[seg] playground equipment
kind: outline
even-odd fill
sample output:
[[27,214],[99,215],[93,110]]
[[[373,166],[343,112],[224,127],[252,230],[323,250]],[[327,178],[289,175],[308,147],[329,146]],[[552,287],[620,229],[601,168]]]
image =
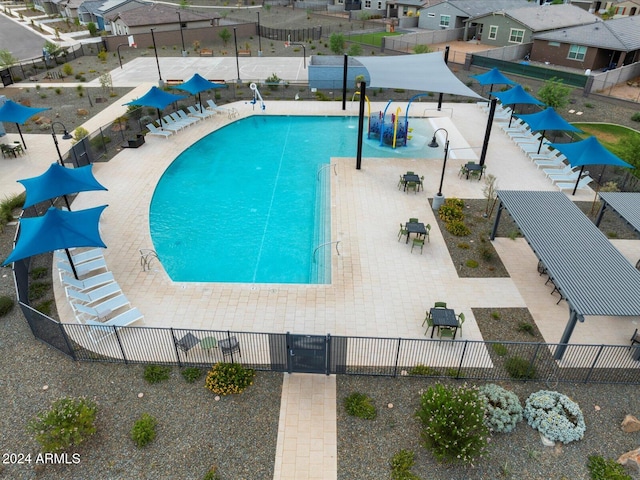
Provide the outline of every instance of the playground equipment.
[[253,99],[250,103],[255,106],[258,102],[259,99],[261,110],[265,111],[266,107],[264,101],[260,93],[256,84],[251,82],[250,87],[250,88],[253,92]]
[[401,111],[400,107],[397,108],[395,113],[390,113],[390,119],[387,121],[387,112],[393,100],[390,100],[384,110],[375,115],[369,115],[369,123],[368,138],[380,138],[380,146],[385,145],[395,148],[398,146],[406,146],[410,131],[408,124],[408,111],[405,117],[404,121],[400,121]]

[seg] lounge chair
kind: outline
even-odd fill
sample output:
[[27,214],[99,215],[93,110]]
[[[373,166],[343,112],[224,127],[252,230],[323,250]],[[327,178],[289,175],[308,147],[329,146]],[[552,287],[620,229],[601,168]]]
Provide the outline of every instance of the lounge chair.
[[185,119],[180,116],[178,112],[174,112],[174,113],[169,114],[170,118],[174,120],[175,123],[184,125],[187,127],[192,125],[198,122],[199,120],[195,118],[186,116],[188,117]]
[[79,291],[69,287],[65,287],[65,294],[69,300],[76,303],[80,302],[87,305],[102,301],[110,297],[122,294],[122,291],[119,285],[115,282],[111,282],[97,288],[90,290]]
[[[76,265],[74,264],[75,269],[79,278],[83,279],[91,274],[96,274],[100,271],[103,273],[108,271],[104,258],[99,258],[94,260],[93,260]],[[66,261],[61,260],[56,263],[59,270],[60,278],[64,275],[73,276],[73,270],[70,264]]]
[[233,118],[237,116],[238,116],[238,112],[235,108],[231,108],[221,107],[217,105],[216,105],[214,101],[210,99],[206,100],[210,110],[217,112],[215,113],[227,114],[229,118]]
[[[593,181],[591,177],[587,175],[580,179],[577,184],[577,190],[584,189],[588,187],[589,183]],[[555,184],[560,190],[573,190],[576,186],[576,182],[559,182]]]
[[[578,180],[580,173],[581,172],[577,171],[569,174],[563,175],[549,175],[548,177],[554,184],[560,182],[570,182]],[[589,172],[584,172],[587,173]]]
[[545,175],[545,176],[554,175],[567,175],[571,173],[575,167],[568,165],[563,164],[561,169],[555,168],[547,168],[542,170]]
[[[72,301],[70,302],[77,316],[84,320],[89,319],[98,320],[105,319],[115,312],[126,307],[130,307],[130,302],[124,294],[120,294],[116,296],[96,303],[81,303],[81,301]],[[70,300],[75,300],[70,294]]]
[[100,322],[89,318],[82,322],[84,325],[88,326],[88,334],[95,344],[111,335],[118,329],[129,325],[144,318],[141,312],[136,308],[132,308],[112,318],[105,322]]
[[62,275],[61,281],[65,287],[74,289],[78,291],[85,292],[116,281],[112,272],[106,272],[104,273],[92,276],[84,280],[77,280],[74,278],[67,275]]
[[185,123],[179,123],[174,120],[168,115],[164,117],[163,118],[163,128],[177,133],[178,132],[183,129],[187,126]]
[[195,106],[188,106],[187,108],[190,115],[194,117],[204,119],[208,118],[213,115],[215,115],[215,112],[210,111],[206,112],[201,112],[197,110]]
[[[72,262],[76,265],[101,258],[104,259],[103,250],[102,248],[94,248],[83,252],[77,253],[71,255]],[[65,251],[61,250],[57,250],[55,254],[57,259],[63,261],[69,261]]]
[[174,132],[170,131],[162,130],[156,127],[154,124],[151,123],[146,125],[146,127],[149,131],[149,135],[154,135],[161,136],[166,138],[172,135]]
[[182,110],[179,110],[175,112],[179,117],[181,119],[187,122],[187,121],[192,123],[193,124],[197,123],[203,119],[200,117],[193,116],[189,116],[187,113]]

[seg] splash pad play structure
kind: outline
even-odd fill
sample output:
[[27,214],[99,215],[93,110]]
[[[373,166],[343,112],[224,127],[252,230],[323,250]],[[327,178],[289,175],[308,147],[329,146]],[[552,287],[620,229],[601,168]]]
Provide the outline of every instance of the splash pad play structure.
[[395,111],[388,114],[390,108],[393,100],[389,100],[384,110],[372,114],[368,98],[365,98],[369,108],[369,113],[368,134],[367,138],[372,139],[378,138],[381,146],[389,146],[395,148],[401,146],[407,146],[408,142],[412,139],[413,128],[409,127],[409,111],[411,104],[415,98],[429,94],[425,93],[416,95],[409,100],[406,111],[402,120],[402,111],[401,107],[397,107]]

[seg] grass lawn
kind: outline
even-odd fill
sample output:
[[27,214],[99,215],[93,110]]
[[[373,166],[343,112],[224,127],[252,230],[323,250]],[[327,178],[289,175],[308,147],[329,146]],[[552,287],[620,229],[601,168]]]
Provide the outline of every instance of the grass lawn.
[[583,131],[583,134],[575,134],[579,140],[586,138],[589,136],[595,136],[603,146],[604,146],[610,151],[624,160],[636,166],[636,168],[640,167],[640,156],[638,152],[635,152],[634,158],[630,157],[629,149],[623,145],[630,142],[634,145],[640,145],[640,132],[624,126],[614,124],[600,123],[571,123]]
[[381,47],[382,43],[382,37],[400,35],[400,33],[394,32],[395,33],[381,32],[376,32],[374,33],[361,34],[353,35],[348,35],[347,40],[351,42],[359,43],[369,45],[376,47]]

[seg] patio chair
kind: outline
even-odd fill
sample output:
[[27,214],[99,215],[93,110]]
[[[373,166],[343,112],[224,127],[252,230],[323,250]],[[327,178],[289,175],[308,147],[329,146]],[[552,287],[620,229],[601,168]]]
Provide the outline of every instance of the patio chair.
[[417,223],[419,222],[418,218],[412,217],[410,218],[409,219],[409,223]]
[[79,305],[87,306],[93,308],[98,312],[100,317],[106,316],[112,312],[129,305],[130,303],[126,296],[122,292],[121,287],[116,283],[112,283],[88,292],[82,292],[67,288],[66,291],[67,297],[76,311]]
[[428,243],[430,243],[430,232],[431,226],[430,224],[426,224],[425,227],[426,232],[425,236]]
[[237,352],[242,357],[241,351],[238,340],[235,336],[232,336],[218,341],[218,345],[222,352],[224,357],[231,355]]
[[423,327],[426,322],[427,324],[427,328],[425,331],[425,336],[427,336],[429,329],[433,329],[434,327],[433,319],[432,319],[429,311],[427,311],[426,314],[425,320],[424,320],[422,325]]
[[[104,258],[99,258],[94,260],[75,265],[74,265],[77,275],[83,279],[99,272],[102,273],[109,271]],[[57,265],[61,279],[64,274],[73,275],[73,269],[67,261],[57,261]]]
[[119,328],[128,326],[128,325],[144,318],[141,312],[136,308],[132,308],[104,322],[101,322],[90,318],[81,323],[88,326],[88,335],[95,344],[105,339],[114,333]]
[[640,343],[640,336],[638,333],[638,329],[636,328],[630,340],[631,344],[629,347],[630,350],[632,346],[638,343],[639,345]]
[[397,187],[399,191],[402,187],[403,187],[405,182],[404,181],[404,177],[403,175],[399,175],[399,182],[398,180]]
[[405,190],[407,193],[411,190],[415,191],[414,192],[414,194],[417,193],[418,188],[418,184],[417,182],[413,182],[409,181],[411,182],[407,182]]
[[408,235],[408,231],[402,223],[400,223],[400,229],[398,235],[398,240],[399,242],[403,235]]
[[207,100],[208,108],[211,110],[215,112],[220,114],[224,114],[228,115],[229,118],[232,118],[238,115],[237,111],[235,108],[231,109],[223,107],[218,106],[213,100],[209,99]]
[[185,114],[183,111],[181,116],[181,111],[177,111],[175,112],[170,114],[170,117],[176,122],[185,124],[186,126],[190,126],[194,124],[199,122],[201,120],[194,117],[190,117]]
[[412,241],[411,253],[413,251],[414,247],[420,246],[420,253],[422,254],[425,241],[424,238],[414,238]]
[[568,182],[577,181],[579,177],[580,173],[579,171],[575,171],[568,174],[560,175],[549,175],[548,177],[551,181],[552,183],[563,182]]
[[[83,252],[72,254],[71,257],[72,262],[76,265],[101,258],[104,259],[103,250],[102,248],[93,248]],[[64,261],[68,261],[65,250],[56,250],[55,255],[58,260]],[[70,253],[74,251],[72,250]]]
[[463,324],[465,321],[465,317],[464,313],[461,312],[458,316],[458,328],[460,332],[460,336],[462,336],[462,328]]
[[556,168],[547,168],[542,170],[545,175],[545,176],[549,177],[551,175],[567,175],[574,171],[574,167],[570,165],[563,165],[563,168],[560,169]]
[[[587,175],[580,179],[577,183],[577,190],[585,189],[593,180],[590,176]],[[576,182],[558,182],[554,184],[561,190],[573,190],[576,186]]]
[[189,351],[194,347],[200,343],[200,340],[191,333],[188,333],[180,339],[175,341],[176,347],[185,353],[187,356]]
[[72,307],[75,311],[76,317],[81,323],[87,320],[104,321],[109,320],[109,316],[123,309],[130,309],[130,304],[127,298],[123,295],[118,295],[118,296],[104,301],[100,303],[91,305],[87,305],[80,303],[71,302]]
[[455,329],[451,327],[443,326],[442,326],[438,328],[438,335],[440,339],[446,338],[450,338],[452,341],[456,339],[454,337],[455,333]]
[[149,131],[149,135],[154,135],[161,136],[165,138],[166,138],[170,136],[175,132],[170,131],[162,130],[156,127],[154,124],[151,123],[146,125],[146,127]]
[[447,308],[447,303],[445,302],[435,302],[433,308]]
[[187,126],[185,123],[179,123],[174,120],[168,115],[164,117],[163,118],[163,128],[169,130],[176,132],[176,133],[183,129]]

